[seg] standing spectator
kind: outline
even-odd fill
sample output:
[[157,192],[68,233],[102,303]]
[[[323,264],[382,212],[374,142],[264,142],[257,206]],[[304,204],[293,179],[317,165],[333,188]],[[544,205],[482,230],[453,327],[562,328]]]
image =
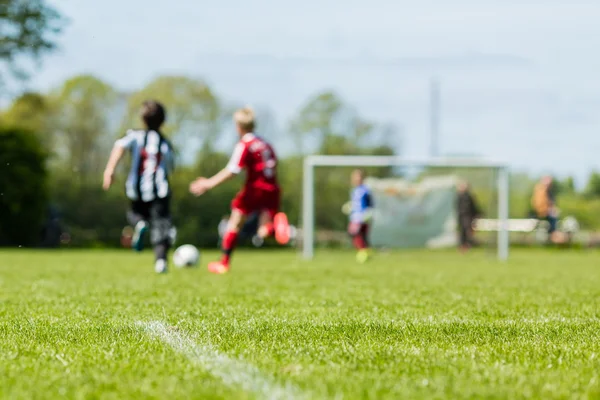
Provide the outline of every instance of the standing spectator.
[[463,181],[457,185],[457,199],[456,203],[458,220],[459,232],[460,250],[465,251],[476,244],[473,236],[473,224],[475,219],[479,217],[481,213],[474,196],[471,191],[468,183]]
[[536,216],[538,219],[547,221],[549,225],[548,230],[549,237],[552,242],[557,242],[557,232],[558,210],[556,206],[556,202],[553,187],[553,178],[550,176],[544,176],[534,188],[531,204]]

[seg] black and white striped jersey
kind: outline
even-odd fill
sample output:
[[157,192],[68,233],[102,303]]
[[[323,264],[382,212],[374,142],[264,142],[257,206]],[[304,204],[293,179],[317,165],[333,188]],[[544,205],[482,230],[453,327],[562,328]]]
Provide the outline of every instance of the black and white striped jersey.
[[151,130],[129,130],[123,138],[117,140],[116,145],[128,150],[132,157],[131,167],[126,184],[126,194],[129,199],[149,202],[159,198],[167,198],[170,194],[169,177],[174,165],[173,149],[170,143],[158,132]]

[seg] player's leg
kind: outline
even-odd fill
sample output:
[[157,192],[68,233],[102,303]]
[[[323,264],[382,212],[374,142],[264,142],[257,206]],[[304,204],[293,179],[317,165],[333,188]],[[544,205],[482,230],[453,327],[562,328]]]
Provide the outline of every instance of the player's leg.
[[274,223],[274,215],[276,214],[269,210],[262,210],[259,215],[259,223],[257,232],[257,236],[263,240],[268,237],[273,236],[275,232]]
[[353,247],[358,250],[364,249],[367,247],[364,239],[364,235],[361,234],[363,228],[363,224],[359,222],[350,222],[348,226],[348,233],[352,240]]
[[274,217],[274,221],[275,237],[276,240],[279,244],[284,245],[288,244],[290,240],[290,231],[289,222],[286,214],[282,212],[278,212]]
[[150,228],[151,242],[154,248],[155,258],[155,271],[158,273],[166,273],[168,265],[168,253],[174,242],[175,231],[172,223],[170,211],[170,198],[157,199],[151,203],[150,210]]
[[[233,208],[228,223],[227,228],[222,241],[222,257],[220,261],[209,263],[208,268],[210,272],[221,274],[227,272],[229,269],[231,257],[236,246],[240,231],[246,219],[247,214],[243,209]],[[236,202],[234,199],[234,205]]]
[[357,250],[356,260],[360,262],[364,262],[368,256],[366,249],[366,243],[364,237],[361,233],[363,224],[355,221],[351,221],[348,225],[347,231],[351,239],[353,247]]
[[261,204],[262,208],[261,215],[261,219],[259,225],[259,234],[263,239],[274,235],[277,242],[282,245],[289,243],[290,237],[290,229],[288,219],[286,214],[280,211],[281,197],[281,190],[277,190],[273,192],[265,192]]
[[464,218],[459,218],[458,224],[459,232],[459,249],[464,252],[468,249],[468,233],[465,220]]
[[254,241],[262,243],[268,237],[274,236],[278,243],[283,245],[289,243],[289,226],[287,217],[284,213],[279,211],[280,205],[280,191],[264,191],[257,194],[257,203],[260,207],[257,234]]
[[355,246],[358,250],[357,255],[357,261],[361,263],[368,261],[370,254],[368,235],[369,227],[368,223],[361,223],[357,233],[354,238]]
[[134,229],[131,241],[132,250],[139,251],[143,250],[145,234],[148,228],[149,210],[149,204],[141,201],[132,201],[130,209],[127,213],[127,218],[128,222]]

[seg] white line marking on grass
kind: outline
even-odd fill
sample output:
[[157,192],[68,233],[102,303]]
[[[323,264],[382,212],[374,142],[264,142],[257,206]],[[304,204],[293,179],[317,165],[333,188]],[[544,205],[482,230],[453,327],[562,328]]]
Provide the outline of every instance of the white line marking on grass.
[[259,369],[240,360],[231,358],[217,350],[209,344],[200,345],[196,343],[189,337],[173,329],[169,329],[164,323],[157,321],[144,322],[140,321],[136,324],[143,329],[149,335],[160,340],[178,352],[184,355],[191,361],[197,364],[228,385],[241,387],[245,392],[251,392],[264,399],[301,399],[313,397],[302,393],[299,389],[290,384],[280,385],[273,379],[261,373]]

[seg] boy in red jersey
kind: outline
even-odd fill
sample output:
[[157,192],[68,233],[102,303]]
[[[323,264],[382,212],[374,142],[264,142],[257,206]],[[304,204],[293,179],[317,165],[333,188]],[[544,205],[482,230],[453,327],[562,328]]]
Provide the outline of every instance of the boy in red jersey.
[[231,255],[236,245],[240,230],[248,216],[255,212],[260,212],[259,221],[258,236],[264,238],[273,235],[280,244],[286,244],[289,240],[289,227],[287,218],[284,213],[279,212],[281,193],[276,174],[277,160],[275,153],[271,145],[263,139],[254,134],[255,120],[253,109],[243,108],[234,113],[234,120],[240,139],[235,148],[228,165],[221,171],[210,178],[201,177],[190,183],[190,192],[198,196],[228,180],[240,173],[242,169],[246,169],[246,178],[244,186],[231,203],[231,214],[225,234],[222,241],[223,256],[219,262],[213,262],[208,265],[209,272],[221,274],[226,273],[229,269]]

